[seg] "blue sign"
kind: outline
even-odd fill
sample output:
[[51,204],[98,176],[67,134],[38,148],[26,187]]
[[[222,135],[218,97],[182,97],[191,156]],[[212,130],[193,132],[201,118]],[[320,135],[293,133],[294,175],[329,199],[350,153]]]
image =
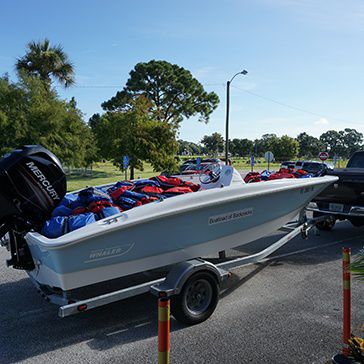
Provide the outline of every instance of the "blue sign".
[[126,154],[124,157],[123,155],[123,168],[126,169],[128,168],[129,162],[129,158]]
[[197,157],[196,160],[196,165],[200,165],[202,160],[201,157]]
[[253,166],[254,166],[255,162],[254,156],[251,156],[250,159],[250,165]]

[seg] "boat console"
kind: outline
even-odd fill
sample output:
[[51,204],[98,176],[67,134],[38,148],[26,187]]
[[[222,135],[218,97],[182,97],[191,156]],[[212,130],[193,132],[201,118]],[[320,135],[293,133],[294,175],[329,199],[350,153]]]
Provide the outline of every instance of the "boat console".
[[245,184],[245,183],[238,171],[234,168],[230,166],[224,165],[217,163],[212,163],[206,166],[200,173],[196,174],[172,175],[185,181],[192,182],[198,184],[200,184],[202,189],[209,189],[225,187],[230,186],[233,184]]

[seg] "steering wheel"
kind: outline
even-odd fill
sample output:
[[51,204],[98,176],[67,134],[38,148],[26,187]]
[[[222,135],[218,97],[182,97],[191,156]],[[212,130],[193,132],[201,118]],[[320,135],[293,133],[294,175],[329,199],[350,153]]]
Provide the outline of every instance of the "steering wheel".
[[199,175],[199,180],[201,184],[208,184],[217,182],[219,180],[221,173],[221,165],[217,163],[212,163],[214,164],[209,164],[204,167]]

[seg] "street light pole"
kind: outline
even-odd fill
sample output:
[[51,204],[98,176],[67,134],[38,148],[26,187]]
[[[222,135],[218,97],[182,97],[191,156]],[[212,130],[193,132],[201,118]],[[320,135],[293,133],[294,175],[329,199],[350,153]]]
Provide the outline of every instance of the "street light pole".
[[229,145],[229,115],[230,95],[230,85],[231,81],[227,81],[226,100],[226,117],[225,144],[225,164],[228,165],[228,161]]
[[225,139],[226,137],[225,144],[225,160],[227,166],[228,164],[229,144],[229,119],[230,99],[230,87],[231,83],[236,76],[240,74],[245,75],[249,72],[245,70],[242,71],[237,73],[228,81],[227,80],[226,100],[226,132]]

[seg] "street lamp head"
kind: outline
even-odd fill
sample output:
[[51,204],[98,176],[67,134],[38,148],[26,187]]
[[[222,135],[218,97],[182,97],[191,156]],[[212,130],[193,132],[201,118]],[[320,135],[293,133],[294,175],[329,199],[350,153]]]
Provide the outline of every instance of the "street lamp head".
[[241,71],[235,74],[230,80],[229,82],[228,80],[228,84],[232,82],[235,77],[239,75],[245,75],[249,72],[248,71],[244,69],[244,70]]

